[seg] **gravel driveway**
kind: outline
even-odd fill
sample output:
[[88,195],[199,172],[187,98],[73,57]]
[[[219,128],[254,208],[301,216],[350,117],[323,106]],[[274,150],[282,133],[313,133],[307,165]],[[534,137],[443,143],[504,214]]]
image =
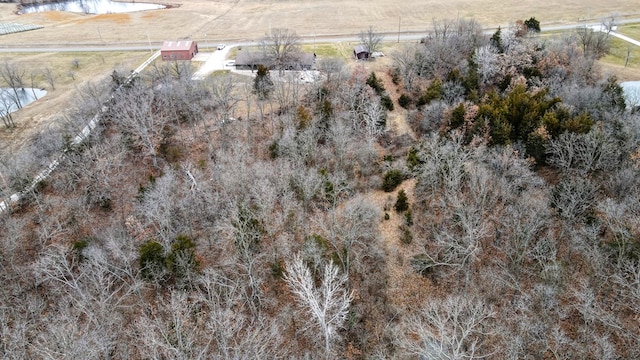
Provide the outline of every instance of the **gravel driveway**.
[[217,70],[223,70],[225,69],[230,70],[230,68],[225,66],[226,58],[229,52],[234,45],[230,45],[221,50],[216,50],[212,53],[202,53],[197,55],[198,57],[209,56],[206,60],[194,74],[193,73],[192,80],[200,80],[204,78],[208,75]]

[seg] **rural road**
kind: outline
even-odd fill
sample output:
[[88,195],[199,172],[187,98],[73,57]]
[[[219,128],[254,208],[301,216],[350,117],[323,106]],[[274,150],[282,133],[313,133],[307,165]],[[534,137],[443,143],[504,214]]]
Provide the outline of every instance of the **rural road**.
[[[161,43],[133,42],[135,43],[87,44],[78,43],[54,44],[34,44],[27,46],[23,44],[17,45],[5,45],[0,48],[0,53],[31,52],[98,52],[121,51],[152,51],[160,48]],[[316,42],[320,43],[343,42],[352,42],[359,41],[359,36],[356,34],[347,34],[343,35],[338,35],[300,36],[302,43],[310,44]],[[419,32],[403,33],[391,32],[383,33],[384,37],[384,41],[416,41],[425,36],[426,32]],[[543,32],[568,30],[580,27],[592,27],[602,25],[599,23],[573,23],[563,25],[545,26],[541,27]],[[259,44],[259,41],[250,40],[243,42],[238,42],[228,45],[228,47],[239,46],[254,46]],[[616,21],[618,25],[633,23],[640,23],[640,18],[635,18]],[[498,28],[487,28],[486,33],[491,34]],[[200,46],[204,52],[205,48],[201,43]],[[210,48],[213,50],[215,45],[211,44]]]

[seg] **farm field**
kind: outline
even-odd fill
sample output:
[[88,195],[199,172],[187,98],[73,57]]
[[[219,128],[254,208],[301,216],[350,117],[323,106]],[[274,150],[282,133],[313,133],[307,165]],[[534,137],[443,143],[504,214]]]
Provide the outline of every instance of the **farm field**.
[[388,0],[358,1],[323,0],[281,1],[230,0],[220,1],[190,0],[177,3],[160,2],[174,7],[168,9],[124,14],[86,15],[56,12],[16,15],[17,4],[0,4],[0,22],[13,22],[43,25],[44,29],[24,33],[12,34],[0,37],[0,45],[79,44],[117,44],[128,43],[145,44],[150,41],[156,44],[168,38],[216,41],[249,41],[258,39],[274,27],[294,29],[299,35],[324,37],[355,34],[372,25],[378,32],[397,33],[399,25],[402,32],[421,32],[428,28],[434,19],[474,18],[486,27],[506,26],[516,20],[535,16],[545,26],[586,21],[596,21],[609,14],[616,13],[621,18],[638,16],[640,12],[636,1],[624,0],[613,0],[605,3],[597,1],[555,1],[552,7],[548,2],[530,0],[518,1],[483,0],[479,1],[461,0],[446,1],[422,0],[410,2],[400,2]]

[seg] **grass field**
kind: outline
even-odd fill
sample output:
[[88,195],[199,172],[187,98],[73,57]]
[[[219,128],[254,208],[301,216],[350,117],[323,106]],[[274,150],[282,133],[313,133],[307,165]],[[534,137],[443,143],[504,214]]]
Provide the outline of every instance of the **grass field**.
[[[0,53],[0,63],[9,62],[16,62],[25,72],[24,80],[27,86],[31,86],[31,73],[34,74],[34,87],[47,89],[48,94],[44,97],[15,113],[14,118],[18,127],[10,131],[1,126],[0,131],[0,154],[7,152],[47,124],[51,122],[64,117],[67,110],[87,82],[98,81],[108,76],[113,69],[120,69],[125,72],[134,69],[150,56],[149,52],[96,52],[92,53],[22,53],[8,54]],[[42,73],[47,67],[54,75],[54,90],[48,83]],[[78,67],[73,63],[77,61]]]
[[317,37],[346,34],[351,36],[372,25],[376,31],[394,33],[399,30],[419,32],[429,28],[434,19],[450,19],[458,17],[474,18],[486,27],[502,26],[534,16],[544,25],[576,22],[588,20],[596,21],[609,14],[616,12],[622,17],[640,17],[640,11],[635,0],[613,0],[605,2],[592,0],[578,1],[555,1],[552,6],[547,2],[528,0],[451,0],[447,1],[423,0],[410,1],[374,0],[370,1],[344,0],[222,0],[218,1],[198,0],[187,0],[170,9],[122,14],[88,15],[55,12],[20,15],[15,14],[16,4],[0,4],[0,22],[18,22],[44,25],[44,29],[0,37],[0,45],[56,43],[76,43],[105,44],[132,43],[145,44],[150,40],[156,44],[165,39],[185,39],[202,40],[207,39],[210,43],[257,40],[274,27],[294,29],[300,36]]

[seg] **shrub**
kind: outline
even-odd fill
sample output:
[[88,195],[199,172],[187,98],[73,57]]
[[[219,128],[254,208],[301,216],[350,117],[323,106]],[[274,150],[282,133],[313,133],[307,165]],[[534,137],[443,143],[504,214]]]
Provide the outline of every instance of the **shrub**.
[[386,192],[390,192],[394,191],[397,186],[404,180],[404,177],[400,170],[393,169],[386,172],[383,178],[383,190]]
[[142,276],[148,280],[157,280],[163,277],[166,270],[166,260],[163,247],[160,243],[150,240],[142,245],[139,251],[140,256],[139,259],[139,264]]
[[195,253],[195,244],[190,237],[183,235],[178,235],[173,243],[171,252],[166,258],[166,265],[176,278],[184,278],[188,273],[196,271],[199,266],[199,262],[196,258]]
[[270,267],[271,267],[271,274],[274,278],[278,280],[283,279],[285,270],[284,260],[277,258],[275,258]]
[[394,208],[397,212],[403,212],[408,210],[409,208],[408,198],[404,190],[400,190],[398,194],[398,195]]
[[399,85],[401,80],[400,73],[397,69],[391,69],[390,72],[391,79],[394,85]]
[[400,106],[406,109],[408,109],[410,106],[412,102],[412,101],[411,97],[406,94],[401,94],[398,100]]
[[405,224],[410,227],[411,226],[413,225],[413,220],[412,213],[411,209],[408,209],[404,215],[405,219]]
[[312,118],[312,115],[308,109],[307,109],[303,106],[299,106],[296,111],[296,117],[298,124],[298,129],[301,130],[306,129],[311,122]]
[[269,154],[271,159],[276,159],[279,155],[279,145],[277,140],[270,144],[268,150],[269,150]]
[[387,110],[392,111],[394,110],[394,105],[392,99],[387,95],[383,95],[380,100],[383,107],[385,107]]
[[72,249],[76,257],[79,261],[83,261],[84,259],[83,251],[88,247],[89,243],[92,239],[88,237],[83,238],[83,239],[75,241],[72,245]]
[[403,225],[399,227],[401,234],[400,239],[402,243],[407,245],[412,243],[413,237],[411,230],[407,226]]
[[171,163],[177,163],[183,156],[182,150],[179,146],[165,142],[162,142],[159,147],[159,154],[166,160]]
[[412,171],[416,170],[417,167],[423,163],[423,161],[419,158],[418,154],[418,150],[416,148],[412,147],[408,152],[406,161],[408,168]]
[[377,77],[373,71],[366,80],[366,84],[370,86],[378,95],[380,95],[386,90],[381,82]]
[[142,202],[149,191],[155,188],[156,180],[155,176],[153,174],[149,174],[148,178],[149,182],[147,185],[139,184],[138,191],[136,198],[139,202]]

